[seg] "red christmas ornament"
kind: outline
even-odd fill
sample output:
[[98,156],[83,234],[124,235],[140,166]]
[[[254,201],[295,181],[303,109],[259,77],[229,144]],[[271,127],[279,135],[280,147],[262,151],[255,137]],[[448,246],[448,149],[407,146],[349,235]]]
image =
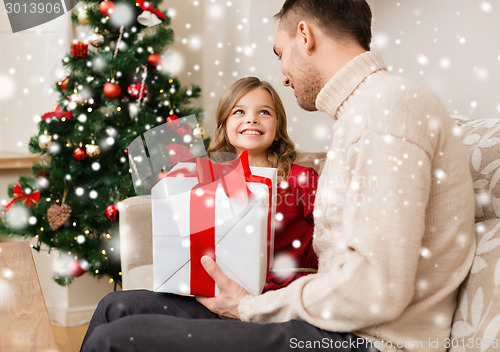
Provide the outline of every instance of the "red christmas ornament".
[[154,54],[149,55],[148,60],[148,64],[154,67],[161,65],[162,61],[162,59],[161,55],[157,53],[152,53]]
[[75,57],[87,57],[88,44],[81,41],[75,41],[72,43],[71,50],[71,55]]
[[[127,89],[127,92],[131,98],[131,99],[136,100],[140,98],[142,100],[147,94],[147,90],[146,86],[141,83],[133,83],[135,84],[131,84]],[[141,88],[142,90],[142,95],[141,92]]]
[[74,260],[68,264],[68,273],[73,277],[78,277],[84,274],[85,272],[85,271],[81,266],[78,260]]
[[99,6],[99,9],[103,17],[109,16],[112,12],[115,6],[115,4],[111,1],[106,0],[106,1],[101,2]]
[[121,94],[121,87],[118,85],[114,83],[110,83],[108,82],[104,84],[104,88],[103,91],[105,96],[110,99],[114,99],[118,98]]
[[60,81],[58,84],[62,90],[66,90],[69,82],[69,76],[67,76],[67,77]]
[[106,218],[110,221],[114,221],[117,219],[118,215],[118,210],[116,206],[114,205],[108,205],[106,208],[104,213],[105,213]]
[[174,121],[180,118],[176,115],[171,115],[166,118],[166,122],[169,123]]
[[124,153],[127,155],[129,155],[129,151],[128,148],[124,150]]
[[86,153],[85,148],[80,147],[76,147],[78,148],[74,149],[73,154],[74,159],[78,161],[83,161],[87,159],[88,157]]

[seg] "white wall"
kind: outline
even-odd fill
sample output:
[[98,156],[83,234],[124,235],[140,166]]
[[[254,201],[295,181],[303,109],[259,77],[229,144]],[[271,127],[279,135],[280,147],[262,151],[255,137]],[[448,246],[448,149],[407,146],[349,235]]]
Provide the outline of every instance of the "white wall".
[[400,72],[431,87],[442,99],[450,113],[466,114],[476,118],[500,118],[500,1],[442,0],[384,0],[373,2],[374,21],[373,26],[374,37],[373,49],[381,53],[387,65],[391,65],[394,72]]
[[38,131],[33,119],[36,114],[41,115],[46,112],[53,110],[56,104],[56,96],[50,93],[49,90],[53,84],[62,78],[61,61],[65,53],[69,52],[70,42],[73,36],[68,14],[34,29],[12,34],[6,11],[4,6],[0,6],[0,150],[13,152],[28,153],[28,139]]

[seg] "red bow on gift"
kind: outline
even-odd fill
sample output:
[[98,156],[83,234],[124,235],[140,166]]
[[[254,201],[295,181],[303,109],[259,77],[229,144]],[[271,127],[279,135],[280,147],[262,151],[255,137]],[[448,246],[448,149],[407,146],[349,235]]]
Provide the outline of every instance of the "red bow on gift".
[[40,198],[40,191],[36,191],[29,194],[23,193],[22,189],[19,183],[14,187],[13,191],[13,195],[14,197],[5,207],[8,211],[16,201],[22,201],[24,198],[26,206],[30,207],[38,202]]
[[156,15],[156,16],[166,20],[166,17],[164,13],[163,13],[159,10],[150,6],[150,3],[145,1],[146,0],[136,0],[136,5],[140,7],[141,9],[145,11],[149,11]]
[[42,117],[44,121],[50,118],[55,117],[59,119],[65,118],[68,119],[72,118],[73,116],[72,112],[68,111],[63,112],[62,110],[61,112],[61,107],[62,106],[58,105],[55,110],[56,111],[45,113]]

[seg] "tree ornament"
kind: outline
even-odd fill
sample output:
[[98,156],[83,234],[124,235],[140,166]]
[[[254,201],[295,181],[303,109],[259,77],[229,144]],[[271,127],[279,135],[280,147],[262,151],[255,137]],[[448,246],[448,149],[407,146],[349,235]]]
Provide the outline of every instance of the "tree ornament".
[[60,119],[61,121],[65,121],[71,119],[73,116],[72,112],[68,111],[62,111],[61,107],[62,106],[58,105],[57,106],[53,112],[49,112],[44,114],[42,117],[43,121],[53,118]]
[[38,143],[39,147],[43,150],[48,150],[51,144],[52,145],[54,143],[52,135],[47,134],[47,131],[45,131],[43,135],[42,133],[38,138]]
[[137,22],[147,27],[152,27],[156,25],[161,24],[162,22],[155,14],[149,11],[145,11],[137,17]]
[[75,57],[83,57],[83,58],[87,57],[88,44],[82,41],[75,41],[77,40],[73,41],[71,48],[71,55]]
[[118,98],[121,94],[121,88],[118,84],[108,82],[104,84],[104,88],[103,91],[105,96],[110,99],[114,99]]
[[101,13],[103,17],[109,16],[113,11],[114,7],[115,9],[115,4],[111,1],[108,0],[101,2],[99,6],[100,13]]
[[58,83],[58,84],[62,90],[66,90],[69,82],[69,76],[67,76],[59,82]]
[[117,207],[114,205],[108,205],[106,208],[104,213],[105,213],[106,218],[110,221],[115,221],[117,218],[119,213]]
[[157,53],[152,53],[154,54],[150,54],[148,58],[148,64],[154,67],[161,65],[162,61],[162,57],[161,55]]
[[78,161],[83,161],[87,159],[88,157],[84,148],[80,147],[78,147],[74,149],[73,154],[74,159]]
[[120,28],[119,32],[119,36],[115,46],[115,50],[114,52],[113,59],[115,59],[117,54],[120,47],[121,42],[123,35],[124,30],[124,26],[122,25]]
[[103,45],[105,41],[105,40],[104,36],[98,33],[93,33],[89,38],[89,43],[95,47],[99,47]]
[[142,10],[147,11],[148,11],[154,14],[157,19],[160,18],[164,20],[168,19],[167,18],[164,13],[157,9],[152,7],[150,2],[149,1],[141,0],[136,0],[136,5],[140,7]]
[[[140,106],[143,99],[147,94],[146,84],[145,83],[147,76],[148,71],[147,66],[143,65],[141,66],[136,68],[136,73],[135,71],[136,76],[138,75],[139,71],[143,68],[144,72],[142,75],[142,82],[140,83],[135,83],[129,86],[128,88],[128,92],[132,99],[137,99],[138,106]],[[136,82],[137,78],[137,76],[135,80]]]
[[174,121],[180,118],[176,115],[171,115],[166,118],[166,122],[169,123]]
[[101,152],[100,147],[92,142],[92,144],[88,144],[85,146],[86,152],[86,154],[90,157],[94,157],[100,155]]
[[14,197],[5,207],[8,211],[16,201],[24,202],[26,206],[30,208],[39,201],[40,197],[40,191],[36,190],[34,191],[29,188],[23,190],[20,184],[18,182],[14,187],[14,188],[12,193]]
[[84,98],[83,97],[80,93],[76,92],[70,96],[69,99],[70,101],[75,103],[78,104],[82,102],[83,102]]
[[86,25],[90,24],[90,22],[88,14],[86,10],[84,9],[80,9],[77,16],[78,20],[81,24]]
[[146,86],[141,83],[135,83],[130,85],[127,89],[127,92],[132,100],[142,99],[141,100],[147,95],[147,90]]
[[86,272],[85,271],[81,266],[78,260],[75,259],[69,263],[68,264],[68,273],[73,277],[78,277],[84,274]]
[[45,167],[49,167],[51,162],[51,156],[46,154],[42,154],[40,158],[40,166]]
[[72,210],[70,206],[62,204],[61,205],[53,204],[47,211],[47,217],[50,227],[54,231],[61,227],[70,217]]
[[47,169],[41,169],[43,170],[38,170],[35,174],[35,175],[37,179],[40,178],[49,178],[50,176],[50,175]]
[[139,104],[135,103],[129,103],[129,115],[131,118],[135,118],[137,115],[139,111]]
[[204,127],[202,126],[200,126],[193,129],[193,134],[198,136],[204,139],[207,137],[207,133]]

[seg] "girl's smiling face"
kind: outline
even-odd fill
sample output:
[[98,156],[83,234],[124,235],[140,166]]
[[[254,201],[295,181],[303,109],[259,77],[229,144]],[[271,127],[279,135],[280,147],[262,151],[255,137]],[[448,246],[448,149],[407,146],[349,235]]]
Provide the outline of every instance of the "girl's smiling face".
[[238,155],[244,150],[248,150],[250,156],[259,159],[265,160],[267,156],[266,152],[276,138],[277,121],[275,107],[271,95],[264,88],[256,88],[247,93],[237,101],[230,114],[226,122],[226,132],[230,142],[234,147]]

